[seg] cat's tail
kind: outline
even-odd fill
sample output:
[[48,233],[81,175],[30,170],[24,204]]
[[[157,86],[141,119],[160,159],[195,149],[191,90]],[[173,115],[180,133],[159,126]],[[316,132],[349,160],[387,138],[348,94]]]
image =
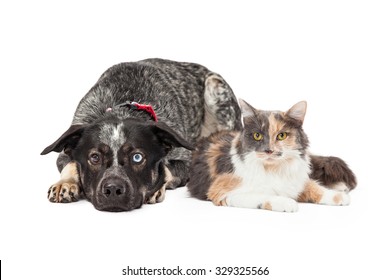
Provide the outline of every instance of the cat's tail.
[[349,191],[355,188],[357,184],[356,176],[353,172],[343,160],[337,157],[328,157],[312,155],[310,157],[312,171],[309,177],[319,182],[328,188]]

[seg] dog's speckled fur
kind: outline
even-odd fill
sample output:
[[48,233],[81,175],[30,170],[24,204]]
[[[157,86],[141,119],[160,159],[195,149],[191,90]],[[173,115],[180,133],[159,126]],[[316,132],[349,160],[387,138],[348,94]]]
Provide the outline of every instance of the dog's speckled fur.
[[[221,76],[198,64],[177,62],[159,59],[149,59],[138,62],[122,63],[109,68],[78,104],[71,127],[58,140],[44,150],[42,155],[52,151],[61,152],[56,163],[61,174],[61,181],[53,185],[49,191],[49,200],[53,202],[70,202],[78,199],[73,195],[71,200],[64,187],[70,182],[79,182],[77,192],[80,196],[84,194],[98,210],[123,211],[141,207],[144,202],[160,202],[164,197],[165,188],[174,188],[187,184],[191,152],[183,147],[190,148],[199,138],[224,129],[241,129],[241,114],[235,97],[231,89]],[[148,150],[148,140],[152,146],[159,142],[161,147],[155,147],[154,155],[161,153],[161,158],[154,158],[154,166],[134,166],[134,172],[148,172],[141,176],[148,177],[147,181],[136,177],[141,173],[128,174],[130,167],[123,168],[131,161],[123,151],[127,146],[132,145],[129,141],[140,141],[140,137],[150,129],[159,140],[145,139],[145,143],[141,143],[142,148]],[[79,155],[87,152],[80,147],[95,145],[99,156],[104,157],[104,162],[98,162],[99,169],[105,168],[99,182],[92,183],[94,175],[89,174],[88,167],[95,173],[97,168],[85,155]],[[152,105],[158,117],[158,124],[152,123],[149,113],[114,107],[127,100]],[[102,193],[107,196],[114,191],[118,193],[118,197],[113,201],[106,201]],[[109,190],[103,185],[105,178],[114,178],[115,183],[109,183]],[[70,173],[66,170],[75,170],[76,166],[79,174]],[[172,145],[173,149],[164,147]],[[74,168],[63,168],[70,165]],[[108,112],[107,108],[115,108]],[[90,151],[90,155],[97,156]],[[131,124],[126,120],[132,120]],[[99,147],[104,145],[104,149]]]

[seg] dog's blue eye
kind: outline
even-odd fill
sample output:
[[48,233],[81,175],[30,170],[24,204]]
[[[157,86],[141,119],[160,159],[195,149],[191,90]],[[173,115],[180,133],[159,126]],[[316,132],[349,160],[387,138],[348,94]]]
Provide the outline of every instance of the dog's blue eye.
[[133,162],[138,163],[140,163],[142,161],[143,157],[140,153],[135,153],[137,154],[134,154],[132,158]]

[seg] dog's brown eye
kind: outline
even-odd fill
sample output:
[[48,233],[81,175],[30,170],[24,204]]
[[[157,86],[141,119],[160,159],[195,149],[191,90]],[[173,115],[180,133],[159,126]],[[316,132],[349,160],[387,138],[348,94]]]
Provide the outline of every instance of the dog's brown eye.
[[89,160],[91,164],[95,165],[100,163],[101,158],[99,154],[95,153],[94,153],[90,155]]

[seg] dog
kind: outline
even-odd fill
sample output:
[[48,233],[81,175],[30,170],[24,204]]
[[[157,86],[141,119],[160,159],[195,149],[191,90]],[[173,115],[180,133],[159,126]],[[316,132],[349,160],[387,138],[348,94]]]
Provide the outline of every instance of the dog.
[[43,150],[42,156],[52,151],[60,153],[56,163],[61,175],[60,180],[49,188],[48,201],[60,203],[75,202],[82,198],[89,200],[96,209],[104,211],[127,211],[139,208],[145,203],[156,203],[164,200],[166,189],[173,189],[186,184],[188,180],[193,145],[199,138],[221,130],[241,129],[241,113],[235,96],[231,88],[221,76],[198,64],[172,61],[160,59],[147,59],[142,61],[123,63],[113,66],[103,73],[97,82],[81,100],[76,110],[70,127],[52,144]]

